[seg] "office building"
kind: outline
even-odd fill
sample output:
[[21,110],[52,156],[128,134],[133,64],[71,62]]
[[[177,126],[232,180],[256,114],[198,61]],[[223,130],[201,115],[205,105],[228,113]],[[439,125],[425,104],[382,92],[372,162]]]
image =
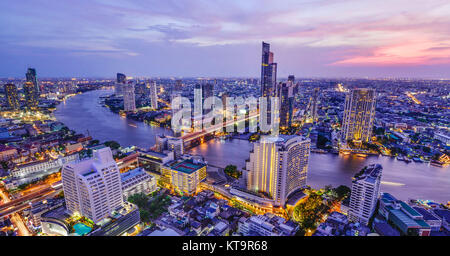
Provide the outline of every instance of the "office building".
[[370,142],[373,126],[375,114],[375,105],[376,103],[375,90],[363,88],[364,89],[353,89],[347,94],[345,99],[344,114],[342,125],[341,140],[345,145],[349,140],[356,144],[360,144],[364,142]]
[[38,83],[36,71],[34,68],[28,68],[26,75],[26,82],[29,82],[33,84],[35,93],[36,93],[36,97],[39,97],[41,90]]
[[65,165],[62,170],[62,177],[63,187],[67,210],[71,213],[78,213],[90,219],[96,223],[99,222],[106,217],[115,209],[123,206],[123,199],[120,173],[109,146],[93,150],[93,158],[78,162],[70,163]]
[[158,109],[158,104],[157,99],[158,101],[157,90],[157,86],[155,81],[151,81],[153,82],[150,82],[148,86],[149,86],[150,92],[150,107],[153,109]]
[[158,152],[162,152],[167,149],[167,145],[168,137],[162,134],[155,136],[155,150]]
[[183,139],[179,138],[168,138],[167,143],[167,149],[174,152],[174,157],[175,159],[179,158],[184,154],[184,150]]
[[126,75],[125,75],[121,73],[117,73],[117,77],[115,85],[115,95],[118,96],[123,96],[123,88],[126,83]]
[[202,180],[206,179],[206,164],[203,163],[194,159],[179,159],[168,163],[162,166],[162,172],[161,176],[160,181],[165,187],[173,190],[181,194],[192,195],[197,193],[200,189],[199,185]]
[[274,61],[274,54],[270,50],[270,44],[262,42],[262,53],[261,76],[261,96],[265,97],[274,96],[274,88],[276,84],[277,65]]
[[281,83],[278,90],[277,95],[279,97],[280,101],[280,127],[286,128],[290,127],[292,123],[293,109],[294,100],[293,93],[293,86],[292,82],[287,82],[289,83]]
[[312,122],[314,123],[318,121],[318,102],[319,92],[319,88],[315,88],[313,94],[312,98],[311,115]]
[[[399,231],[402,235],[417,236],[429,236],[431,232],[431,226],[424,221],[424,216],[415,209],[410,206],[404,202],[395,198],[395,197],[388,193],[383,193],[380,199],[379,214],[384,217],[387,222],[394,228]],[[437,219],[426,211],[424,211],[424,214],[430,215],[432,218]]]
[[128,82],[128,84],[124,84],[123,87],[123,95],[124,107],[124,111],[128,112],[132,112],[136,111],[135,92],[135,87],[133,83],[132,82]]
[[32,82],[26,82],[23,87],[24,92],[25,96],[25,101],[27,108],[32,109],[36,108],[38,105],[38,93],[35,86]]
[[11,110],[16,110],[20,108],[19,99],[17,91],[17,87],[13,84],[11,83],[9,83],[4,86],[6,101],[8,108],[13,109]]
[[378,164],[373,164],[363,168],[363,169],[352,178],[352,184],[350,202],[350,207],[348,213],[349,220],[367,225],[371,216],[374,212],[379,194],[379,190],[381,181],[382,173],[382,166]]
[[121,174],[122,190],[123,192],[124,200],[126,200],[132,195],[140,193],[149,194],[156,190],[156,179],[152,176],[147,173],[141,168],[136,168]]
[[247,176],[247,190],[262,194],[263,196],[272,200],[274,205],[283,206],[291,194],[298,191],[306,186],[308,163],[310,148],[310,140],[297,135],[280,135],[277,137],[266,136],[261,138],[260,142],[254,144],[254,148],[250,155],[250,159],[246,162]]

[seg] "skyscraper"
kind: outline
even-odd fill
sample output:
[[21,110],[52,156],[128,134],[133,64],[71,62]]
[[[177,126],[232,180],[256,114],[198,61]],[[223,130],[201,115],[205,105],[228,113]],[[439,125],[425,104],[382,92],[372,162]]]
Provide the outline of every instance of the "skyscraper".
[[348,214],[350,220],[363,223],[366,226],[375,209],[379,193],[379,189],[381,181],[382,173],[382,166],[378,164],[373,164],[363,168],[362,170],[353,177],[352,184],[350,202],[350,206]]
[[88,218],[97,223],[109,215],[115,209],[124,205],[123,199],[121,182],[119,170],[109,147],[98,149],[93,151],[93,158],[74,163],[70,163],[65,165],[62,170],[62,179],[64,195],[67,209],[70,213],[78,213]]
[[36,97],[39,97],[41,91],[37,80],[36,70],[33,68],[28,68],[26,75],[26,82],[30,82],[34,85],[34,89],[36,94]]
[[277,91],[277,96],[280,97],[280,126],[286,128],[290,127],[292,123],[293,107],[294,100],[293,93],[293,86],[292,82],[287,82],[289,83],[281,83],[279,89],[278,93]]
[[9,83],[4,86],[7,105],[10,108],[14,110],[16,110],[20,108],[19,100],[17,90],[17,88],[14,84],[10,83]]
[[27,108],[32,109],[37,107],[38,103],[37,94],[35,85],[31,82],[26,82],[23,87],[24,92],[25,96],[26,104]]
[[291,194],[306,186],[307,172],[310,149],[310,140],[297,135],[280,135],[277,137],[266,136],[261,138],[260,142],[254,144],[254,149],[250,154],[250,158],[246,165],[247,173],[247,188],[248,190],[264,194],[267,197],[272,199],[274,204],[279,206],[283,206]]
[[115,95],[118,96],[123,96],[123,88],[126,83],[126,75],[125,75],[121,73],[117,73],[117,77],[115,87]]
[[157,86],[155,81],[151,81],[149,85],[150,93],[150,104],[151,108],[156,109],[158,109],[158,104],[157,99],[158,101],[157,92]]
[[273,52],[270,52],[270,44],[262,42],[262,54],[261,77],[261,96],[265,97],[274,96],[274,86],[276,85],[276,81],[277,65],[274,61],[274,56]]
[[357,144],[360,144],[364,142],[370,142],[375,114],[375,105],[376,103],[375,90],[364,88],[362,89],[352,89],[346,96],[344,110],[344,115],[342,123],[342,129],[341,140],[344,144],[350,141]]
[[124,84],[123,87],[123,95],[124,107],[124,111],[128,112],[132,112],[136,111],[135,94],[135,88],[134,84],[131,81],[127,83],[129,84]]
[[313,123],[317,122],[318,116],[318,102],[319,92],[319,88],[315,88],[313,93],[312,100],[311,112],[311,116]]

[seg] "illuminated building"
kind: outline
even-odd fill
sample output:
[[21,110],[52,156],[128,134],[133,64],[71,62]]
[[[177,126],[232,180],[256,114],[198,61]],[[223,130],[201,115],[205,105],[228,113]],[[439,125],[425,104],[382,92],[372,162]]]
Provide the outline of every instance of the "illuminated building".
[[312,100],[311,112],[311,116],[313,123],[317,122],[318,116],[318,102],[319,92],[319,88],[315,88],[313,93]]
[[277,64],[272,61],[274,61],[273,52],[270,52],[270,44],[263,42],[262,43],[262,53],[261,76],[261,94],[264,98],[265,97],[273,96],[274,92],[274,89],[276,82]]
[[7,105],[10,108],[14,110],[16,110],[20,108],[19,100],[17,90],[17,88],[14,84],[10,83],[9,83],[4,86],[4,87]]
[[136,111],[135,94],[135,87],[133,83],[131,82],[127,83],[129,84],[124,84],[122,88],[123,88],[123,97],[124,107],[124,111],[128,112],[132,112]]
[[121,73],[117,73],[117,77],[115,87],[115,95],[118,96],[122,96],[123,94],[123,86],[125,85],[126,81],[126,75],[125,75]]
[[289,83],[281,83],[278,89],[277,96],[280,97],[280,126],[283,127],[290,127],[292,123],[293,107],[294,102],[293,91],[293,86],[292,82],[287,82]]
[[70,163],[65,165],[62,170],[62,178],[64,194],[67,210],[71,213],[78,213],[90,219],[96,223],[101,221],[117,208],[123,206],[123,199],[120,173],[111,151],[109,147],[104,147],[99,149],[95,149],[93,153],[93,158],[77,162]]
[[367,224],[374,211],[376,206],[379,193],[379,189],[381,181],[382,173],[382,166],[378,164],[373,164],[363,168],[363,169],[352,178],[352,184],[350,202],[350,207],[348,212],[348,216],[350,220],[355,222],[359,222],[367,226]]
[[38,93],[37,93],[35,85],[31,82],[26,82],[23,87],[24,92],[25,96],[26,106],[30,109],[36,108],[38,104]]
[[280,135],[277,137],[269,137],[271,136],[262,137],[259,143],[255,143],[253,151],[250,154],[250,158],[247,164],[247,190],[259,193],[263,196],[272,200],[274,205],[284,206],[289,196],[302,188],[306,187],[307,172],[310,149],[310,140],[297,135]]
[[200,183],[202,180],[206,179],[206,164],[200,162],[193,159],[183,159],[170,162],[163,166],[161,170],[162,172],[160,180],[165,186],[179,193],[190,195],[192,195],[199,191]]
[[350,141],[355,143],[370,142],[375,114],[375,105],[376,103],[375,90],[363,88],[365,89],[352,89],[346,96],[344,110],[344,115],[342,123],[342,129],[341,140],[344,144]]
[[33,84],[35,93],[37,98],[40,94],[40,90],[41,92],[37,79],[36,70],[33,68],[28,68],[26,75],[26,82],[29,82]]
[[124,198],[126,200],[132,195],[140,193],[149,194],[156,190],[156,178],[150,175],[140,168],[136,168],[121,174],[122,189]]
[[181,138],[168,138],[167,143],[167,149],[174,152],[174,157],[175,159],[179,158],[184,154],[184,150],[183,141]]
[[149,85],[150,93],[150,107],[153,109],[158,109],[158,104],[157,99],[158,101],[157,92],[157,86],[155,81],[151,81]]

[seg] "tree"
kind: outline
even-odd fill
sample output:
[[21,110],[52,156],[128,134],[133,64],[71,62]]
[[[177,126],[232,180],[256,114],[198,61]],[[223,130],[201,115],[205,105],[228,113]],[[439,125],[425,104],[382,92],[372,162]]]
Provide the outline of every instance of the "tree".
[[225,174],[227,174],[227,175],[236,179],[238,179],[242,174],[242,172],[236,169],[238,168],[234,165],[227,165],[224,170]]
[[114,141],[107,141],[103,144],[106,146],[111,148],[112,149],[118,149],[120,148],[120,144],[118,142]]
[[348,187],[344,185],[342,185],[338,186],[338,187],[334,189],[340,199],[343,199],[349,196],[351,192],[351,189]]
[[316,227],[315,224],[321,217],[322,207],[322,197],[317,194],[310,194],[306,201],[300,204],[294,209],[293,216],[294,220],[297,221],[304,230]]

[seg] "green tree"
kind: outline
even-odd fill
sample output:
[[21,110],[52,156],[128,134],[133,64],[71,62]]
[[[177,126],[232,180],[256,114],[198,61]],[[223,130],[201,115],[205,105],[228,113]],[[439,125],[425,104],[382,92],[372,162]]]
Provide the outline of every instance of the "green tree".
[[120,144],[118,142],[114,141],[107,141],[103,144],[106,146],[111,148],[112,149],[118,149],[120,148]]
[[343,199],[349,196],[351,192],[351,189],[348,187],[344,185],[342,185],[338,186],[338,187],[334,189],[337,194],[339,198],[339,199]]
[[236,169],[238,168],[234,165],[227,165],[224,170],[225,174],[227,174],[227,175],[236,179],[238,179],[242,174],[242,172]]

